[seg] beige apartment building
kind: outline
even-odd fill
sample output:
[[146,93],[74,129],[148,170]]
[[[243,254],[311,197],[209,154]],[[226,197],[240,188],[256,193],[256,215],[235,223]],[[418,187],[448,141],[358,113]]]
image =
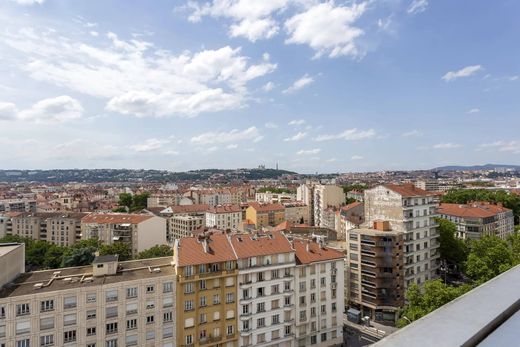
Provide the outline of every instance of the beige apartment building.
[[310,213],[309,206],[303,202],[299,201],[293,202],[286,202],[282,203],[285,209],[285,220],[297,224],[310,224]]
[[112,213],[94,213],[86,216],[82,219],[81,226],[81,231],[82,239],[86,239],[97,238],[106,244],[110,245],[119,242],[127,243],[131,248],[133,257],[142,251],[157,245],[167,244],[166,237],[166,220],[161,217],[155,216],[151,214],[134,214]]
[[33,272],[19,275],[11,284],[0,289],[0,347],[58,346],[115,347],[119,346],[176,347],[175,308],[175,292],[174,271],[170,257],[117,263],[117,256],[104,256],[96,258],[91,266]]
[[204,227],[205,220],[203,215],[176,215],[169,218],[168,221],[169,228],[168,233],[168,241],[171,242],[176,239],[193,236],[193,233],[200,228]]

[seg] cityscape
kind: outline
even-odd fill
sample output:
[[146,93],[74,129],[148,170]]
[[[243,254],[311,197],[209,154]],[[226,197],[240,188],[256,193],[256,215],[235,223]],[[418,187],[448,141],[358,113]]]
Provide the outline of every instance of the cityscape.
[[520,3],[510,1],[464,3],[422,0],[224,0],[134,1],[0,0],[0,303],[0,347],[153,347],[205,347],[518,346],[520,315],[520,142],[517,133],[520,83],[518,34]]

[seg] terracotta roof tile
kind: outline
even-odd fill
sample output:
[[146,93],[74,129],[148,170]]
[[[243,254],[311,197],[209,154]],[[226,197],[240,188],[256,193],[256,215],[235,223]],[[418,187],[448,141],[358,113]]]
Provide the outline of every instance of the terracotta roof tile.
[[209,208],[209,205],[205,204],[196,204],[192,205],[186,205],[170,206],[171,209],[173,214],[184,213],[206,212]]
[[133,214],[111,213],[92,213],[82,218],[82,223],[88,223],[111,224],[118,224],[125,223],[134,224],[138,224],[149,219],[153,217],[152,215],[144,214]]
[[[295,252],[297,264],[307,264],[311,263],[344,258],[345,256],[343,252],[327,247],[320,248],[320,245],[314,241],[294,240],[293,245]],[[308,250],[306,249],[308,244]]]
[[180,239],[180,246],[178,249],[178,266],[196,265],[222,262],[236,260],[236,257],[227,235],[214,233],[208,236],[209,238],[208,247],[206,251],[204,250],[203,241],[201,241],[196,237],[187,237]]
[[234,213],[241,212],[241,209],[239,205],[236,205],[229,204],[225,205],[220,205],[208,208],[208,212],[213,213]]
[[238,258],[247,258],[257,256],[269,255],[281,253],[288,253],[293,251],[292,246],[284,234],[278,231],[272,231],[272,232],[249,234],[240,234],[231,236],[231,241]]
[[283,205],[279,204],[260,204],[257,202],[251,202],[250,201],[249,206],[254,208],[257,212],[264,212],[275,211],[284,210],[285,208]]
[[461,204],[441,203],[437,213],[441,214],[460,217],[473,218],[485,218],[494,216],[499,213],[511,211],[511,210],[501,206],[495,205],[485,202],[476,202],[472,203],[466,204]]
[[401,195],[406,197],[425,196],[429,196],[433,195],[432,193],[416,187],[412,184],[407,183],[405,184],[400,185],[394,184],[385,184],[384,186],[388,189],[393,191]]

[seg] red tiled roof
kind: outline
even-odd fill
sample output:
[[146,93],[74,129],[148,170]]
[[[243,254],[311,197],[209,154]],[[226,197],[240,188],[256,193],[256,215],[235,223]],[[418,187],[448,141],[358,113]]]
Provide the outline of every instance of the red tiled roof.
[[360,202],[357,201],[346,205],[342,207],[341,206],[341,210],[345,211],[346,212],[350,210],[351,209],[363,204],[364,203]]
[[201,264],[216,263],[234,260],[236,260],[236,257],[230,242],[229,241],[227,235],[215,233],[209,236],[208,247],[206,251],[204,249],[203,242],[196,237],[185,237],[180,240],[180,246],[178,249],[178,266],[197,265]]
[[416,187],[412,184],[408,183],[400,185],[394,184],[385,184],[384,186],[388,189],[393,191],[401,195],[406,197],[423,196],[429,196],[433,195],[432,193]]
[[[295,240],[293,242],[293,246],[295,250],[296,259],[298,264],[308,264],[314,262],[319,262],[324,261],[344,258],[344,254],[337,250],[326,247],[320,248],[319,244],[313,241]],[[309,249],[307,252],[307,244]]]
[[292,228],[305,227],[309,227],[309,225],[304,223],[302,224],[296,224],[289,221],[286,221],[282,222],[272,229],[275,231],[288,231]]
[[238,258],[247,258],[257,256],[269,255],[281,253],[288,253],[293,251],[291,244],[281,232],[277,231],[273,231],[271,232],[252,234],[239,234],[231,236],[231,242]]
[[266,212],[283,210],[286,208],[283,205],[279,204],[260,204],[257,202],[251,202],[250,204],[249,202],[249,207],[253,207],[257,212]]
[[171,209],[173,214],[182,213],[186,213],[203,212],[207,211],[209,207],[209,205],[205,204],[196,204],[192,205],[186,205],[170,206]]
[[461,204],[441,203],[437,213],[441,214],[460,217],[473,218],[483,218],[495,216],[497,214],[503,212],[511,211],[511,210],[501,206],[495,205],[485,202],[475,202],[467,204]]
[[207,211],[211,213],[234,213],[241,212],[241,209],[239,205],[233,205],[229,204],[227,205],[220,205],[212,207],[209,207]]
[[92,213],[82,218],[82,223],[88,223],[111,224],[120,224],[125,223],[134,224],[138,224],[149,219],[153,217],[152,215],[142,214],[103,213]]

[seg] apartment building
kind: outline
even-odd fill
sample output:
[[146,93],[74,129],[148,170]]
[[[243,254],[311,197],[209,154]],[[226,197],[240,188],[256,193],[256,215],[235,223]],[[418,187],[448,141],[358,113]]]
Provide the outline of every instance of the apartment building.
[[194,200],[195,204],[206,204],[212,206],[236,203],[239,198],[237,196],[238,192],[235,190],[233,191],[234,195],[229,189],[194,189],[189,192],[189,196]]
[[91,266],[77,267],[27,273],[20,276],[11,284],[0,289],[0,346],[11,347],[50,346],[85,346],[89,347],[104,346],[108,347],[127,346],[151,346],[176,347],[175,298],[174,268],[171,264],[171,257],[122,262],[118,263],[117,256],[104,256],[96,258]]
[[42,240],[62,246],[69,246],[81,239],[81,221],[88,213],[52,212],[40,212],[36,213],[28,212],[11,213],[10,218],[5,221],[6,225],[6,234],[30,238],[36,240]]
[[285,209],[285,220],[297,224],[310,224],[310,215],[309,206],[304,203],[305,202],[299,201],[294,201],[292,202],[283,202],[282,204]]
[[314,216],[314,190],[315,182],[308,181],[305,183],[300,185],[297,189],[297,195],[296,197],[297,201],[301,201],[309,207],[309,225],[315,225]]
[[167,220],[168,225],[167,236],[168,242],[172,242],[176,239],[193,236],[194,232],[199,229],[205,225],[205,219],[204,215],[174,215]]
[[219,206],[209,207],[205,215],[205,227],[213,227],[222,230],[237,230],[239,227],[242,220],[242,213],[240,205],[217,205]]
[[440,204],[439,211],[440,217],[448,220],[456,224],[457,228],[457,237],[464,239],[478,239],[485,235],[494,235],[504,239],[509,235],[514,232],[514,218],[513,211],[500,205],[492,204],[488,202],[473,202],[466,204],[454,204],[444,203]]
[[374,321],[395,323],[398,317],[398,312],[404,305],[404,281],[405,277],[404,268],[404,233],[391,230],[389,221],[375,221],[372,228],[348,229],[346,243],[348,255],[347,262],[349,285],[346,289],[347,293],[348,305],[359,310],[363,317],[368,316]]
[[325,218],[326,214],[325,210],[330,207],[338,208],[345,203],[345,194],[342,188],[338,186],[334,185],[328,185],[318,184],[314,186],[313,194],[314,220],[314,226],[325,227],[326,222]]
[[363,202],[364,198],[364,192],[359,190],[350,190],[349,192],[348,190],[346,197],[350,199],[354,199],[358,201],[359,202]]
[[336,225],[337,236],[338,240],[346,240],[347,231],[358,227],[364,223],[364,203],[357,201],[340,208],[339,213],[337,216]]
[[127,243],[131,248],[133,257],[144,250],[152,247],[156,245],[166,244],[166,221],[164,218],[155,216],[151,214],[134,214],[112,213],[93,213],[83,217],[81,222],[82,239],[86,239],[97,238],[104,243],[109,245],[119,242]]
[[437,212],[439,204],[436,194],[416,187],[412,184],[387,184],[377,186],[371,189],[365,190],[364,204],[365,210],[365,223],[369,226],[376,221],[389,221],[391,231],[404,233],[405,281],[405,289],[412,283],[420,284],[427,280],[437,277],[436,272],[439,266],[438,261],[439,256],[438,225],[435,219],[439,216]]
[[23,198],[24,199],[8,199],[0,200],[0,212],[37,212],[37,205],[36,200]]
[[150,195],[147,199],[147,207],[152,208],[172,206],[176,206],[184,204],[192,204],[192,201],[187,198],[185,198],[181,192],[174,192],[170,193],[158,193]]
[[296,200],[296,194],[292,193],[275,193],[268,191],[266,192],[257,192],[255,195],[255,201],[259,203],[265,203],[270,204],[274,203],[281,204],[292,201]]
[[[25,272],[25,244],[23,243],[19,244],[15,243],[0,243],[0,269],[3,269],[0,272],[0,288],[1,288],[8,283],[12,282],[18,275]],[[1,321],[2,317],[2,312],[0,312],[0,326],[2,325]],[[1,329],[0,331],[0,342],[1,340]]]
[[177,290],[177,347],[220,346],[233,347],[238,345],[237,324],[237,277],[238,273],[236,257],[227,235],[214,233],[215,234],[202,234],[198,237],[183,238],[175,241],[174,252],[175,275]]
[[238,267],[239,299],[238,306],[239,324],[238,328],[240,336],[239,346],[271,346],[290,347],[295,346],[294,332],[295,324],[295,298],[294,293],[295,252],[289,240],[280,232],[273,232],[263,233],[259,232],[252,234],[240,234],[231,236],[231,242],[238,261]]
[[259,229],[263,227],[273,227],[279,224],[284,221],[285,217],[285,210],[283,205],[279,204],[260,204],[256,202],[251,202],[248,207],[246,211],[246,219],[255,226],[255,228]]
[[343,327],[344,293],[343,289],[345,265],[343,252],[326,247],[321,237],[314,240],[294,240],[292,244],[295,251],[296,262],[295,275],[295,303],[296,307],[295,328],[295,336],[297,347],[314,345],[323,347],[343,344],[342,331]]

